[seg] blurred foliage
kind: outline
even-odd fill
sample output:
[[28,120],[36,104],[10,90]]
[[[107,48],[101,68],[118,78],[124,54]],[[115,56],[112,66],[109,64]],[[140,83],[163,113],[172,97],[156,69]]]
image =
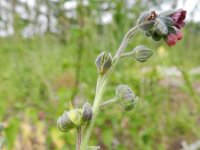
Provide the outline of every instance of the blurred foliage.
[[[135,24],[136,18],[144,9],[148,9],[141,1],[137,1],[134,7],[128,8],[124,1],[118,0],[109,0],[107,8],[103,9],[99,6],[106,1],[92,1],[85,7],[80,3],[76,10],[80,16],[76,19],[63,18],[63,14],[62,10],[56,7],[51,11],[58,13],[59,27],[60,31],[58,35],[47,32],[43,35],[34,35],[28,38],[21,37],[21,31],[29,22],[16,15],[15,20],[15,34],[11,36],[0,38],[0,122],[5,123],[5,128],[0,135],[5,137],[4,149],[24,149],[28,150],[37,149],[52,149],[59,150],[66,149],[73,150],[76,138],[76,132],[61,133],[56,126],[57,119],[67,107],[67,102],[72,99],[79,105],[86,101],[92,102],[95,92],[95,87],[97,76],[97,72],[94,62],[98,54],[103,50],[109,50],[113,55],[118,46],[123,36],[128,29]],[[141,63],[128,59],[119,63],[106,91],[105,99],[111,98],[114,94],[115,87],[119,84],[128,84],[141,99],[137,108],[130,112],[124,112],[117,106],[113,106],[100,112],[91,140],[91,145],[100,145],[103,150],[130,150],[134,149],[141,150],[179,150],[183,140],[191,143],[200,138],[200,120],[199,116],[200,110],[200,96],[200,74],[190,74],[191,69],[199,67],[200,54],[199,47],[200,39],[199,24],[190,22],[185,28],[183,40],[174,47],[169,48],[164,42],[155,43],[150,39],[144,37],[143,33],[138,33],[132,43],[128,45],[127,52],[139,44],[144,44],[154,50],[154,56],[147,62]],[[103,25],[97,23],[98,18],[106,11],[111,11],[113,14],[113,22],[109,24]],[[174,67],[180,68],[182,76],[167,76],[164,72],[160,72],[158,68]],[[77,78],[77,68],[78,66],[80,75]]]

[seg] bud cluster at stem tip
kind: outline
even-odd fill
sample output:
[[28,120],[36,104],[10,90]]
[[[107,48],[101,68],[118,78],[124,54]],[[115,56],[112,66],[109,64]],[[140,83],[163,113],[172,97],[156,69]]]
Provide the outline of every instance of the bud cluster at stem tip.
[[172,9],[172,10],[165,11],[159,14],[158,15],[155,11],[147,12],[142,13],[140,17],[138,18],[137,23],[140,28],[144,31],[146,36],[152,37],[152,39],[156,41],[160,41],[162,39],[170,46],[175,46],[177,41],[182,39],[182,34],[181,29],[185,26],[185,22],[184,21],[186,17],[186,11],[182,9],[176,10]]

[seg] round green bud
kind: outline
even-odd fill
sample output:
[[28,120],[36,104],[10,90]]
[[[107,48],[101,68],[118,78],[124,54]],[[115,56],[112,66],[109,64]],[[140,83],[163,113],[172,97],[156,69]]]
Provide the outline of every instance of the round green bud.
[[132,54],[135,59],[140,62],[144,62],[148,60],[153,54],[153,51],[146,47],[142,45],[138,46],[137,47],[133,49]]
[[129,111],[133,109],[136,105],[137,101],[137,96],[136,98],[135,94],[129,86],[125,85],[120,85],[116,87],[116,97],[119,99],[118,102],[122,107],[125,111]]
[[75,128],[76,126],[71,120],[69,117],[69,116],[68,112],[65,111],[62,116],[59,117],[57,122],[57,126],[61,131],[66,132],[70,130],[71,129]]

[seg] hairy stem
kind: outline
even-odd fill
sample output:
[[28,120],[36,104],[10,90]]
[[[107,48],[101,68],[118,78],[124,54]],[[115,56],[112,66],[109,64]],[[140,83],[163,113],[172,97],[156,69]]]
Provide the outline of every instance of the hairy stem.
[[109,71],[108,72],[102,76],[99,76],[96,87],[96,92],[92,109],[93,109],[93,117],[91,121],[90,121],[86,127],[86,129],[84,135],[83,140],[81,144],[81,150],[87,150],[88,145],[91,134],[94,127],[94,124],[96,120],[96,118],[98,114],[100,107],[99,107],[106,87],[107,85],[108,80],[113,71],[115,66],[119,60],[120,56],[123,52],[127,46],[130,39],[135,35],[138,28],[138,26],[134,26],[136,27],[131,28],[126,34],[116,53],[113,59],[113,64]]
[[111,105],[115,103],[117,103],[118,99],[119,98],[114,97],[114,98],[109,100],[102,103],[101,103],[99,107],[102,108],[104,108]]
[[77,137],[76,150],[80,150],[81,142],[81,127],[78,127],[77,130]]
[[114,57],[114,59],[121,57],[120,56],[123,52],[127,46],[130,39],[135,35],[137,30],[138,30],[138,26],[135,26],[129,30],[124,37],[122,42],[119,47]]
[[86,129],[82,144],[81,145],[81,150],[86,150],[86,149],[88,146],[89,139],[91,135],[93,129],[97,114],[98,114],[99,106],[100,103],[107,83],[107,78],[109,77],[105,76],[107,77],[99,77],[97,82],[96,93],[92,109],[93,109],[93,117],[89,124],[86,127]]
[[129,57],[130,57],[131,54],[132,56],[132,52],[129,52],[121,54],[120,58]]

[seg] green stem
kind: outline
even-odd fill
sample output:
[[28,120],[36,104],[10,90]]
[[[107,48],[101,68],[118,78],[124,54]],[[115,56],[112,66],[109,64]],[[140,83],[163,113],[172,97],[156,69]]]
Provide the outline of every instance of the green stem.
[[114,97],[114,98],[106,101],[102,103],[101,103],[99,107],[102,108],[104,108],[111,105],[115,103],[119,100],[117,97]]
[[120,58],[129,57],[132,55],[132,52],[129,52],[121,54]]
[[128,31],[124,37],[122,42],[117,51],[114,57],[114,59],[121,57],[120,56],[123,52],[127,46],[129,41],[136,33],[138,29],[138,26],[137,25],[135,26]]
[[98,114],[100,107],[99,108],[104,92],[107,85],[108,80],[113,71],[115,67],[115,66],[119,60],[120,56],[123,52],[127,46],[130,39],[135,35],[138,28],[138,26],[134,26],[136,27],[131,28],[126,34],[116,53],[113,59],[113,64],[111,68],[102,76],[99,76],[98,79],[96,87],[96,92],[92,109],[93,111],[93,117],[91,121],[90,121],[86,127],[85,134],[84,132],[83,140],[81,144],[81,150],[87,150],[88,145],[91,134],[94,127],[94,124],[96,120],[96,118]]
[[80,150],[81,142],[81,127],[78,127],[77,130],[77,137],[76,150]]
[[91,136],[91,133],[94,127],[94,124],[96,120],[96,117],[98,113],[100,103],[107,84],[108,75],[104,75],[106,76],[99,77],[97,82],[96,93],[93,106],[92,108],[93,110],[93,117],[89,124],[87,125],[85,133],[82,144],[81,145],[81,150],[88,150],[85,148],[87,148],[90,136]]

